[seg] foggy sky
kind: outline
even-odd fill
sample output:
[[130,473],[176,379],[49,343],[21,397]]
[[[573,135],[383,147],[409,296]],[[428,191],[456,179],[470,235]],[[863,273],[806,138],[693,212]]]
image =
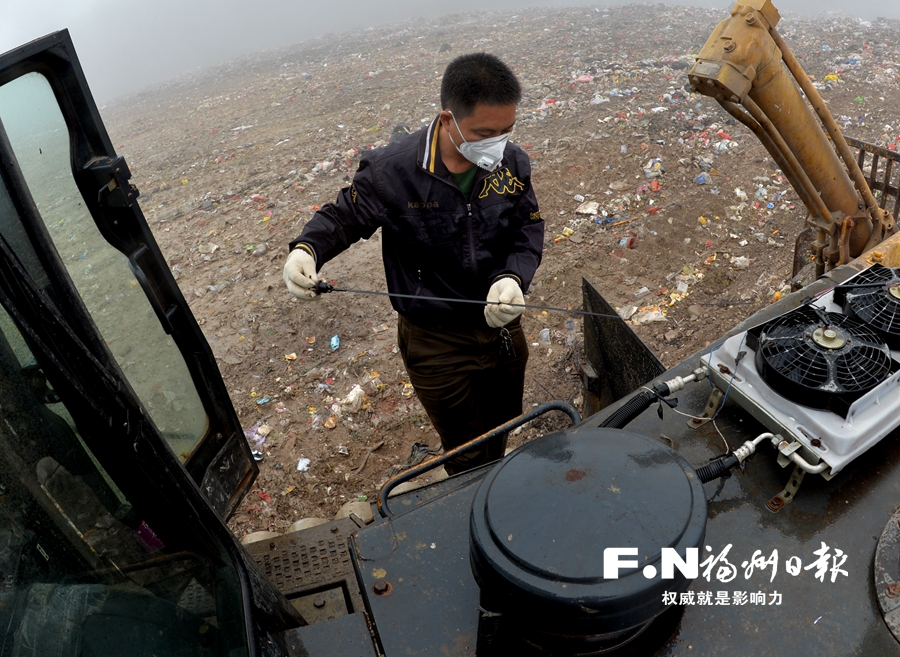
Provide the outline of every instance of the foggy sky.
[[[575,0],[494,0],[486,5],[483,0],[459,0],[452,2],[413,0],[155,0],[151,2],[130,0],[0,0],[0,53],[56,30],[68,27],[89,83],[98,102],[155,84],[200,67],[221,63],[249,53],[291,45],[324,34],[467,11],[500,10],[517,11],[526,6],[606,6],[628,4],[625,0],[610,0],[586,3]],[[774,0],[782,14],[817,15],[834,9],[869,21],[879,17],[900,19],[899,0],[869,0],[863,3],[846,0]],[[730,9],[735,0],[664,0],[668,3]],[[653,4],[647,4],[647,11],[653,11]]]

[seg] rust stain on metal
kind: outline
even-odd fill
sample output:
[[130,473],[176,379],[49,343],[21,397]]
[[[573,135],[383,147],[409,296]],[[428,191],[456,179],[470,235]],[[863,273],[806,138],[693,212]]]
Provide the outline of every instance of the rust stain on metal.
[[785,503],[782,499],[778,497],[774,497],[767,502],[767,506],[770,510],[774,511],[778,511],[783,507]]
[[897,598],[900,594],[900,583],[896,582],[889,584],[885,592],[885,595],[890,598]]
[[574,482],[580,480],[586,476],[586,472],[580,470],[574,469],[570,469],[565,475],[566,480],[570,482]]

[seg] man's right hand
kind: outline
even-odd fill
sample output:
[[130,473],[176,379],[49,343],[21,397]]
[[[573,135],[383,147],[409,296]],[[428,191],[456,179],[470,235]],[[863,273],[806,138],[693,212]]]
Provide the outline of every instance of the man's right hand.
[[316,289],[318,278],[316,271],[316,264],[314,259],[304,248],[296,248],[290,253],[283,270],[283,279],[289,292],[299,299],[307,301],[317,298]]

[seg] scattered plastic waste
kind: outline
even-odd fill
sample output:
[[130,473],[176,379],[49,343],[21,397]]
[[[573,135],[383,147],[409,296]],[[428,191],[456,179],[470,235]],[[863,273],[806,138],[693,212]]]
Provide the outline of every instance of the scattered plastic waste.
[[567,347],[571,347],[575,345],[578,339],[577,326],[574,319],[568,318],[565,323],[566,332],[565,339],[565,343]]
[[638,306],[631,305],[623,308],[618,311],[621,318],[625,320],[628,320],[632,318],[638,310]]
[[330,341],[330,347],[332,351],[333,351],[337,350],[340,346],[340,342],[339,335],[335,334],[337,335],[332,336],[331,340]]
[[666,322],[667,319],[660,309],[649,309],[640,312],[632,317],[631,321],[635,323],[643,325],[656,322]]
[[694,179],[694,183],[703,185],[711,183],[711,178],[709,174],[704,171]]
[[662,176],[664,172],[663,161],[659,158],[653,158],[644,167],[644,171],[645,177],[649,179],[658,178]]
[[[555,171],[565,217],[548,219],[548,237],[558,234],[566,241],[548,245],[570,261],[596,259],[598,267],[621,267],[619,314],[635,323],[663,322],[672,293],[685,295],[703,286],[675,279],[658,280],[659,268],[625,250],[638,244],[652,256],[671,246],[671,266],[677,273],[687,262],[710,274],[754,266],[752,280],[766,272],[760,292],[773,289],[766,250],[790,243],[772,232],[779,227],[789,233],[787,205],[798,198],[779,177],[771,160],[752,163],[759,146],[746,128],[723,114],[712,99],[700,97],[686,89],[686,70],[694,64],[684,35],[709,33],[692,25],[720,20],[710,12],[657,7],[621,16],[615,8],[602,26],[580,15],[545,21],[544,35],[514,25],[505,35],[535,48],[535,57],[522,59],[522,79],[528,84],[520,113],[520,140],[544,177]],[[420,66],[428,57],[395,56],[368,33],[359,33],[359,48],[373,72],[354,78],[349,57],[312,64],[315,74],[290,69],[254,87],[250,98],[236,93],[202,102],[223,107],[218,136],[208,143],[196,169],[188,162],[153,185],[191,190],[190,207],[180,208],[164,193],[153,196],[154,228],[180,241],[168,264],[187,294],[203,297],[204,310],[217,302],[231,317],[234,307],[245,306],[231,325],[246,327],[239,336],[215,323],[226,313],[217,310],[202,329],[220,335],[214,350],[247,372],[269,350],[265,376],[233,388],[256,386],[261,393],[251,399],[242,393],[248,417],[268,418],[282,446],[282,433],[332,430],[330,446],[342,441],[361,458],[362,443],[345,436],[345,423],[331,408],[337,402],[343,418],[361,426],[360,437],[380,419],[382,429],[415,405],[411,388],[395,374],[393,322],[379,312],[358,325],[302,322],[309,339],[263,337],[262,325],[293,321],[274,314],[253,272],[272,270],[285,232],[301,226],[321,203],[332,200],[342,178],[349,178],[366,152],[386,140],[398,117],[432,86],[442,58]],[[790,25],[797,52],[807,53],[818,81],[833,85],[846,117],[835,117],[849,135],[876,140],[888,148],[900,146],[888,115],[870,107],[879,94],[893,93],[900,81],[895,48],[882,25],[860,38],[840,25],[829,33],[809,29],[805,18]],[[312,140],[242,124],[229,135],[231,125],[258,118],[249,110],[255,95],[284,114],[290,99],[317,104],[337,93],[350,99],[349,89],[378,76],[381,68],[391,72],[371,87],[385,89],[389,97],[367,100],[329,116]],[[666,27],[638,46],[616,47],[620,27],[663,16]],[[551,329],[533,325],[534,341],[547,347],[570,336],[553,318],[539,319]],[[256,168],[257,147],[276,152],[281,163],[251,177],[242,173]],[[871,85],[863,106],[855,103],[852,91],[863,92],[860,83]],[[409,124],[433,117],[424,102]],[[427,39],[414,45],[434,53],[441,42]],[[344,332],[343,345],[335,346],[327,329]],[[702,262],[718,249],[718,270]],[[608,257],[611,251],[635,261],[623,264]],[[724,193],[714,200],[708,193],[718,183]],[[237,219],[252,224],[270,218],[244,232]],[[735,250],[758,259],[722,256]],[[368,371],[390,367],[383,378]],[[197,124],[213,126],[212,113]],[[553,295],[552,283],[536,294]],[[231,109],[230,103],[248,106],[246,112]],[[857,128],[862,120],[870,125],[861,135]],[[541,16],[555,18],[556,9]],[[867,41],[873,51],[860,50]],[[601,150],[611,157],[594,157]]]
[[311,464],[311,460],[308,458],[302,457],[298,460],[297,469],[298,472],[307,472]]
[[266,438],[271,431],[271,427],[260,422],[258,422],[249,429],[244,429],[244,434],[251,449],[251,453],[255,461],[262,461],[264,457],[264,449]]
[[575,211],[577,214],[592,215],[596,215],[599,209],[599,203],[595,201],[585,201],[578,206]]
[[349,413],[357,413],[362,407],[365,397],[365,393],[360,385],[356,384],[353,387],[346,397],[340,402],[343,411]]

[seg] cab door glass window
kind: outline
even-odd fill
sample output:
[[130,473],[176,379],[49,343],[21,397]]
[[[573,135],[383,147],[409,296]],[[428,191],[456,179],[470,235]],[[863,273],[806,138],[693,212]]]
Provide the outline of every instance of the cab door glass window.
[[[165,333],[143,291],[131,271],[126,257],[106,242],[84,204],[71,172],[70,138],[67,126],[47,78],[37,73],[29,73],[0,87],[0,118],[35,204],[63,264],[108,347],[131,386],[177,456],[184,462],[208,429],[208,418],[183,357],[173,339]],[[0,229],[38,286],[48,285],[48,278],[16,219],[6,208],[0,208]]]
[[31,657],[42,655],[129,655],[133,657],[163,657],[236,654],[225,647],[239,643],[240,625],[230,617],[238,588],[222,585],[229,573],[193,552],[171,550],[152,529],[114,483],[74,427],[66,407],[59,401],[25,340],[7,312],[0,307],[0,468],[0,655]]

